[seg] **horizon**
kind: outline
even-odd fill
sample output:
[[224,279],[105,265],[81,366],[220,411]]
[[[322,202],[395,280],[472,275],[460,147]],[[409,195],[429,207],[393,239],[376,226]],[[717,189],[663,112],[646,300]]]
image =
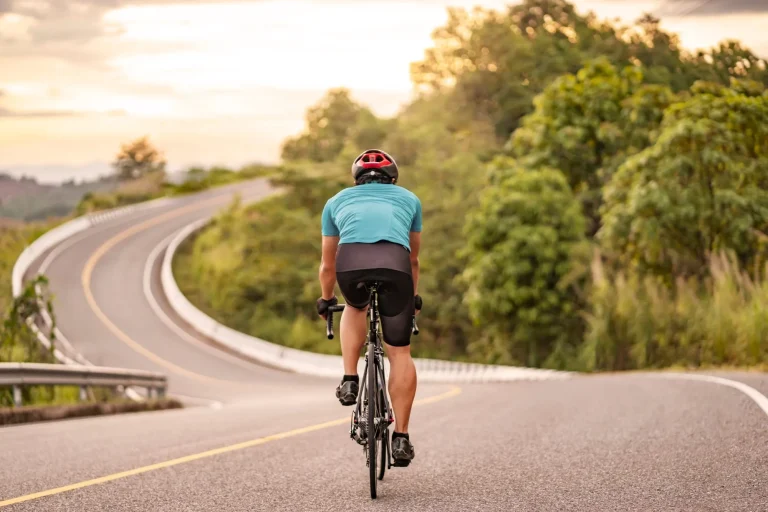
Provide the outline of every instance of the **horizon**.
[[[19,178],[23,173],[44,183],[91,179],[109,171],[109,164],[121,144],[145,135],[167,156],[169,173],[196,165],[238,167],[252,162],[277,163],[282,140],[303,130],[305,111],[331,87],[347,87],[354,98],[380,116],[391,117],[414,97],[408,68],[432,45],[431,32],[447,20],[446,6],[502,8],[511,2],[498,0],[475,2],[463,0],[379,1],[253,1],[115,0],[107,8],[95,0],[81,0],[64,7],[45,0],[0,0],[0,65],[7,73],[0,85],[0,170]],[[768,36],[762,28],[768,21],[768,5],[757,0],[735,0],[724,5],[698,0],[645,0],[629,4],[621,0],[573,0],[580,14],[591,10],[601,19],[618,18],[628,24],[647,11],[660,17],[664,29],[678,34],[685,50],[707,49],[726,39],[737,39],[761,56],[768,55]],[[374,20],[378,26],[397,26],[396,39],[391,30],[367,32],[364,41],[351,28],[361,20]],[[359,69],[375,59],[377,75],[375,84]]]

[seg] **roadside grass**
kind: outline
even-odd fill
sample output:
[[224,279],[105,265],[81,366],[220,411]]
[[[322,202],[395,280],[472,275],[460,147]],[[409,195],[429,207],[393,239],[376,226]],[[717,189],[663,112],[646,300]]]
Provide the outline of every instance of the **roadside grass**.
[[40,405],[31,405],[19,407],[0,407],[0,426],[15,425],[84,417],[109,415],[183,408],[182,402],[172,398],[154,399],[137,402],[124,398],[107,401],[91,401],[79,403],[52,404]]

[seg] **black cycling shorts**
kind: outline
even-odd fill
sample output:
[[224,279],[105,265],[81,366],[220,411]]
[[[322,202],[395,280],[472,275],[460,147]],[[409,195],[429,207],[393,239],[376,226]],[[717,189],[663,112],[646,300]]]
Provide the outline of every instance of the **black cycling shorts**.
[[376,281],[380,283],[379,294],[379,310],[384,340],[390,346],[408,346],[410,341],[414,308],[414,290],[409,251],[401,245],[385,241],[370,244],[361,243],[341,244],[338,250],[336,263],[338,284],[347,304],[357,309],[364,309],[370,302],[369,292],[365,288],[366,283]]

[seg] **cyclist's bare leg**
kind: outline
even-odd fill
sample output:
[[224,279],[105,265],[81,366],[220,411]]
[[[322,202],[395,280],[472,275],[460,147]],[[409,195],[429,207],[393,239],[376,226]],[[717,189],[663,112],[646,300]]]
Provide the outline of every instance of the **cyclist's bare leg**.
[[345,375],[356,375],[358,371],[358,363],[362,347],[365,341],[368,326],[367,319],[367,308],[363,310],[359,310],[352,307],[346,307],[343,311],[340,323],[340,339]]
[[390,373],[388,381],[388,388],[396,420],[394,432],[407,433],[411,410],[417,387],[417,379],[415,365],[411,356],[410,345],[399,347],[387,345],[386,351],[390,364]]

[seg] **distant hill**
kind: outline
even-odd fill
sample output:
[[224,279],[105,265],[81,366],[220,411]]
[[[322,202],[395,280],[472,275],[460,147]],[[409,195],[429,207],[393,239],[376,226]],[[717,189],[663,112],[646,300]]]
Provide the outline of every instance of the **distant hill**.
[[26,221],[42,220],[51,217],[65,216],[71,213],[85,193],[92,192],[107,192],[117,188],[116,180],[110,177],[88,182],[76,183],[72,181],[66,182],[60,185],[42,184],[37,182],[34,178],[24,177],[17,179],[6,173],[0,172],[0,218],[8,218]]

